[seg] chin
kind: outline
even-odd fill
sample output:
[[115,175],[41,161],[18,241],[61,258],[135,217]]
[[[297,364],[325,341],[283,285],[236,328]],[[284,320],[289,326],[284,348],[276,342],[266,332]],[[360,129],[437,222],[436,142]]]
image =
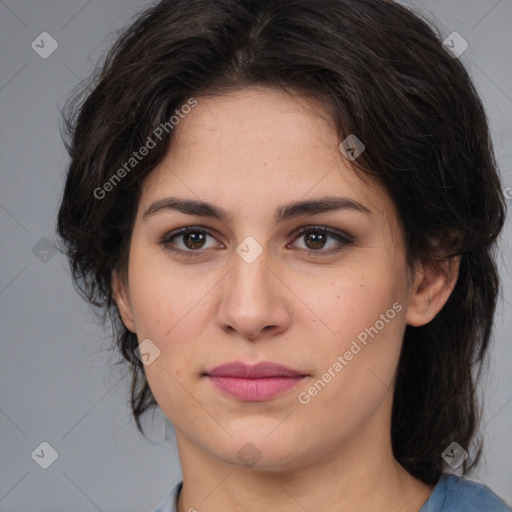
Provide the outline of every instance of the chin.
[[298,468],[306,456],[307,448],[299,439],[296,443],[284,430],[278,436],[276,432],[269,434],[273,429],[266,429],[263,433],[251,430],[238,433],[234,432],[235,436],[233,440],[229,440],[225,452],[217,453],[217,456],[229,464],[242,468],[246,468],[250,470],[269,471],[284,471]]

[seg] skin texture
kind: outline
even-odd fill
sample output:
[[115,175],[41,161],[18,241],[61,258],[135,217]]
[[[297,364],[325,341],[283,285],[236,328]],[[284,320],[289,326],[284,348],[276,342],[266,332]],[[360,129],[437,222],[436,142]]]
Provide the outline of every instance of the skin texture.
[[[407,268],[403,240],[395,208],[387,193],[376,184],[368,185],[358,178],[338,148],[339,139],[323,108],[311,100],[264,87],[252,87],[218,97],[198,98],[198,105],[177,125],[167,156],[144,181],[130,246],[127,281],[115,277],[114,294],[124,324],[142,340],[149,338],[160,350],[160,357],[144,368],[153,393],[161,409],[175,426],[184,482],[178,511],[278,511],[418,511],[432,490],[411,476],[392,457],[390,434],[393,381],[405,326],[427,324],[444,305],[456,282],[456,261],[450,262],[444,274],[425,266]],[[251,364],[266,360],[280,363],[308,375],[298,386],[268,401],[251,403],[232,398],[216,389],[202,373],[220,364],[235,360]],[[350,347],[353,340],[397,303],[402,308],[306,405],[298,402],[298,394],[309,389]],[[290,202],[327,196],[344,196],[367,207],[371,214],[348,209],[303,216],[274,224],[274,209]],[[226,210],[233,217],[228,222],[166,210],[142,217],[153,202],[171,196],[207,201]],[[170,246],[200,255],[189,257],[174,253],[161,242],[166,235],[184,226],[202,226],[210,232],[202,245],[178,235]],[[323,244],[295,234],[301,227],[321,225],[353,237],[353,244],[342,244],[329,235]],[[235,250],[250,235],[264,249],[256,260],[248,264]],[[246,467],[237,453],[250,441],[262,456],[253,467]],[[329,255],[325,252],[337,246],[342,250]]]

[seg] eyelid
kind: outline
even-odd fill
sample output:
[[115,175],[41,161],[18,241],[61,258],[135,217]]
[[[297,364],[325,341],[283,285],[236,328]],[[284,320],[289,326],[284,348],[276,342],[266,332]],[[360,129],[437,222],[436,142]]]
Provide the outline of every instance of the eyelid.
[[[216,237],[211,233],[216,231],[211,228],[207,228],[203,226],[192,226],[185,226],[165,233],[159,240],[159,244],[164,246],[164,248],[173,252],[180,254],[184,254],[188,256],[192,255],[196,255],[198,256],[204,254],[207,250],[212,248],[205,249],[189,250],[177,249],[169,246],[173,241],[183,235],[189,233],[201,233],[216,239]],[[218,243],[223,244],[217,240]]]
[[316,258],[328,257],[341,252],[347,247],[354,245],[355,239],[354,237],[343,231],[324,225],[308,225],[300,228],[294,234],[293,243],[306,233],[311,232],[315,232],[324,234],[333,238],[337,241],[337,244],[333,247],[329,249],[321,249],[315,250],[304,248],[299,248],[299,252],[307,252],[308,256]]
[[351,235],[344,231],[325,225],[307,225],[303,226],[294,232],[293,236],[296,238],[307,232],[312,231],[316,231],[324,233],[333,236],[337,236],[343,239],[348,243],[348,242],[352,243],[356,239]]

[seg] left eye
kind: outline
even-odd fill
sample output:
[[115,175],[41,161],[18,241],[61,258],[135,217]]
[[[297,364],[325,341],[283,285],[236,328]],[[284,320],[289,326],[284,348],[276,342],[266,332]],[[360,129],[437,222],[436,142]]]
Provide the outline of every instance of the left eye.
[[[305,250],[314,255],[330,254],[342,250],[346,245],[350,245],[354,242],[349,235],[339,233],[323,226],[309,226],[301,229],[295,236],[294,241],[303,238],[306,247],[299,247],[300,250]],[[161,242],[165,248],[174,252],[190,256],[197,255],[200,251],[200,249],[224,246],[218,242],[208,247],[204,247],[207,237],[215,238],[205,229],[200,227],[186,227],[176,232],[166,235]],[[330,248],[324,248],[329,238],[335,241]],[[176,247],[175,239],[181,240],[182,246]],[[287,244],[288,247],[293,244]]]
[[[311,255],[313,251],[322,254],[330,254],[336,252],[353,243],[353,240],[347,235],[342,234],[327,228],[324,226],[303,227],[296,235],[296,240],[303,239],[306,246],[303,250],[309,250]],[[328,238],[334,239],[335,241],[329,249],[325,250],[325,245]]]

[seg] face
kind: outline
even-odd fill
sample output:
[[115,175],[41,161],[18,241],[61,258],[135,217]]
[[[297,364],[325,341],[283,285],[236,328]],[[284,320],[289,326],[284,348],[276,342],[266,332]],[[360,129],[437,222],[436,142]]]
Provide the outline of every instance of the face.
[[[414,281],[407,270],[404,245],[393,203],[381,187],[362,182],[350,167],[350,162],[338,149],[339,140],[320,105],[270,89],[256,87],[214,98],[197,98],[198,105],[179,121],[167,156],[145,180],[130,244],[127,282],[117,287],[116,300],[125,325],[138,335],[139,343],[148,339],[161,352],[144,370],[152,391],[161,409],[175,426],[178,439],[213,458],[243,466],[243,455],[252,450],[262,469],[286,469],[317,460],[372,439],[385,439],[389,426],[393,380],[406,322],[419,312],[413,304]],[[229,362],[280,364],[300,375],[251,379],[213,377],[213,368]],[[168,198],[206,202],[224,213],[226,218],[207,215],[207,209],[174,208]],[[319,199],[329,197],[337,208],[321,209]],[[296,202],[309,202],[309,208],[288,208]]]

